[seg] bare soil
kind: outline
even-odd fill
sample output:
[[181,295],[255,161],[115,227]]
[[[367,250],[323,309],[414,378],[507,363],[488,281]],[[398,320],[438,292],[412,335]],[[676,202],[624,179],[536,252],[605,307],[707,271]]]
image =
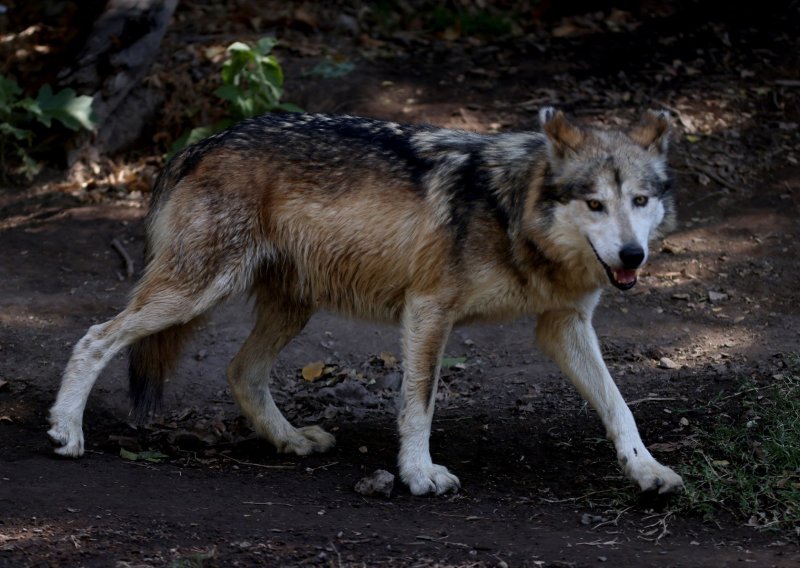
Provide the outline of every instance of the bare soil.
[[[225,382],[224,368],[248,333],[251,320],[246,298],[231,301],[200,331],[168,388],[162,416],[145,429],[128,423],[124,357],[114,359],[95,386],[84,417],[88,453],[78,461],[57,459],[45,438],[47,413],[72,347],[88,327],[118,313],[133,285],[110,241],[119,239],[141,270],[145,198],[113,186],[65,193],[57,183],[41,183],[0,193],[0,566],[230,566],[234,565],[561,566],[797,566],[800,560],[796,534],[760,531],[743,518],[723,512],[708,520],[682,511],[674,502],[639,496],[621,476],[598,418],[533,343],[533,320],[455,329],[445,354],[467,360],[444,371],[434,423],[432,454],[460,477],[464,489],[452,496],[415,498],[398,482],[389,498],[367,498],[353,491],[355,483],[378,468],[396,472],[395,396],[401,376],[398,330],[319,313],[282,355],[273,373],[275,397],[295,425],[318,424],[337,435],[337,447],[327,454],[300,458],[282,455],[255,437],[235,408]],[[608,364],[657,459],[679,468],[699,443],[694,429],[715,423],[714,398],[734,391],[744,378],[768,383],[800,340],[800,216],[797,11],[750,18],[727,14],[716,19],[692,4],[673,13],[628,15],[636,25],[615,32],[608,15],[558,20],[507,42],[396,35],[366,41],[316,22],[280,27],[289,99],[308,110],[352,113],[481,130],[534,128],[537,107],[553,103],[595,123],[631,119],[640,108],[668,105],[677,116],[673,158],[682,224],[655,253],[646,274],[631,292],[608,291],[595,317]],[[180,46],[226,45],[227,32],[191,19],[192,4],[179,10],[158,65],[171,70]],[[355,63],[355,70],[341,78],[323,78],[308,72],[329,55]],[[319,360],[329,367],[318,381],[303,380],[300,368]],[[121,453],[160,452],[152,461],[122,459]]]

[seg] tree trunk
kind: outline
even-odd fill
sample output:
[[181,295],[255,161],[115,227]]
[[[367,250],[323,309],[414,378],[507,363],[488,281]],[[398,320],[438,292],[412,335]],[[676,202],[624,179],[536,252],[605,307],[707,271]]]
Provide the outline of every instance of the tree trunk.
[[140,84],[156,57],[160,45],[178,0],[109,0],[105,10],[95,23],[87,41],[72,67],[62,72],[59,78],[61,85],[73,87],[81,93],[94,95],[93,108],[100,124],[92,142],[87,141],[77,155],[71,157],[70,162],[78,159],[90,148],[99,154],[118,150],[134,142],[159,101],[159,94]]

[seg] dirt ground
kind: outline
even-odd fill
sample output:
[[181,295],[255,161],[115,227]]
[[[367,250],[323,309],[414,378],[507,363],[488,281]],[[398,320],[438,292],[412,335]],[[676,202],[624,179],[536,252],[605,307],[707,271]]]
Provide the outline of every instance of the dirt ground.
[[[122,308],[135,280],[126,278],[122,260],[110,244],[116,238],[141,270],[146,196],[110,188],[69,192],[44,182],[0,193],[0,566],[394,566],[799,566],[797,535],[756,530],[745,519],[722,513],[709,520],[679,510],[672,503],[639,497],[622,477],[597,416],[533,344],[533,321],[459,328],[452,334],[445,356],[466,359],[444,370],[433,428],[432,454],[461,478],[463,489],[455,495],[415,498],[398,480],[389,498],[367,498],[353,491],[356,481],[380,468],[396,473],[395,395],[401,378],[398,330],[321,313],[282,354],[273,374],[277,402],[295,425],[320,424],[337,436],[337,446],[327,454],[300,458],[284,456],[254,436],[234,406],[224,378],[225,367],[248,333],[251,319],[245,298],[221,307],[187,350],[177,375],[168,383],[163,415],[146,429],[129,424],[124,357],[117,357],[98,380],[85,413],[86,455],[78,461],[57,459],[45,437],[47,413],[72,346],[90,325],[109,319]],[[312,111],[343,112],[487,131],[534,128],[537,108],[554,103],[584,120],[607,124],[631,120],[640,108],[667,106],[677,117],[672,155],[681,212],[680,228],[665,240],[634,291],[606,293],[594,320],[610,367],[657,459],[679,469],[696,437],[696,427],[713,423],[711,400],[736,388],[742,378],[768,382],[800,344],[800,216],[800,77],[797,9],[765,15],[711,14],[688,2],[684,12],[651,15],[607,12],[562,19],[503,43],[402,35],[364,40],[334,28],[279,27],[289,100]],[[188,8],[179,9],[156,69],[169,69],[181,47],[230,42],[219,30],[194,29]],[[331,55],[356,65],[347,76],[330,78],[308,72]],[[315,360],[326,363],[325,374],[315,382],[304,381],[300,369]],[[151,456],[151,461],[122,459],[126,455]]]

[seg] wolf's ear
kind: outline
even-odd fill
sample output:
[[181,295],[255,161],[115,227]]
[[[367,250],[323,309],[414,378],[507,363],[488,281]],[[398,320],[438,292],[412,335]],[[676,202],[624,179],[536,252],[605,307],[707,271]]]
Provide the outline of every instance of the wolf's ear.
[[540,122],[544,133],[547,137],[554,154],[557,158],[563,158],[567,151],[576,151],[584,141],[584,133],[580,128],[570,123],[562,111],[558,111],[552,107],[545,107],[540,110],[539,115]]
[[633,127],[628,134],[632,140],[647,150],[663,155],[667,152],[669,142],[670,124],[670,116],[668,112],[664,110],[660,111],[649,110],[644,115],[639,124]]

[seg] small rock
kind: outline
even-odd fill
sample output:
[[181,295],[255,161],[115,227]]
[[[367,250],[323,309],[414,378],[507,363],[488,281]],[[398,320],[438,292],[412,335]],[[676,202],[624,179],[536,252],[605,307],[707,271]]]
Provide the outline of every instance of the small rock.
[[402,383],[402,373],[395,371],[379,376],[376,380],[376,384],[379,389],[398,390]]
[[659,367],[663,369],[674,369],[678,368],[678,365],[668,357],[662,357],[659,361]]
[[378,469],[370,475],[365,477],[358,481],[354,488],[357,493],[366,496],[379,496],[390,497],[393,488],[395,476],[386,470]]
[[581,525],[589,525],[598,523],[606,521],[607,519],[601,516],[589,514],[590,513],[584,513],[581,518]]
[[352,16],[345,14],[341,14],[337,17],[336,24],[337,28],[350,34],[356,37],[360,32],[360,27],[357,19]]
[[207,350],[203,349],[196,353],[195,358],[198,361],[202,361],[207,358],[208,355]]
[[676,294],[672,294],[672,299],[679,300],[688,301],[690,297],[689,294],[683,293],[674,293]]
[[708,298],[711,303],[715,304],[723,302],[729,299],[728,294],[714,291],[709,289],[708,294]]
[[688,426],[689,424],[689,422],[687,418],[686,417],[682,417],[679,422],[681,426]]

